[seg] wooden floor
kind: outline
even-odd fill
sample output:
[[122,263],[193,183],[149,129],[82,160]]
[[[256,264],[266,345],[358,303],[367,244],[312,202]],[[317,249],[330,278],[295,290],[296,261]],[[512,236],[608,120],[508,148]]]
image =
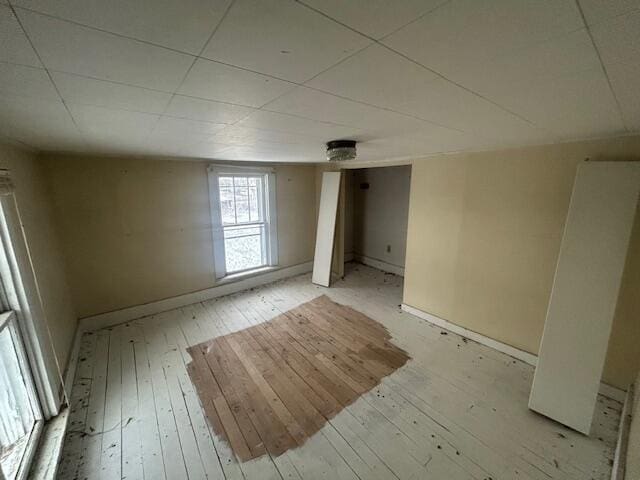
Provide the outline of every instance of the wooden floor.
[[[409,359],[407,353],[392,344],[388,330],[384,326],[349,307],[340,305],[323,295],[262,323],[192,346],[187,350],[193,359],[186,367],[214,433],[229,443],[235,455],[243,462],[269,453],[276,457],[291,449],[304,444],[344,408],[379,384],[381,379],[405,365]],[[257,308],[271,310],[265,300],[261,300]]]
[[[526,409],[534,369],[510,357],[440,329],[399,310],[403,279],[358,265],[348,268],[346,277],[328,289],[312,285],[308,274],[242,293],[175,310],[83,336],[77,377],[73,388],[69,432],[65,443],[59,478],[66,479],[369,479],[609,479],[621,405],[600,396],[591,438],[585,437]],[[303,445],[276,457],[268,455],[239,464],[227,443],[212,432],[185,367],[191,359],[186,347],[261,323],[321,294],[358,310],[388,327],[396,345],[406,350],[412,359],[329,421]],[[204,311],[217,313],[213,315],[197,315]]]

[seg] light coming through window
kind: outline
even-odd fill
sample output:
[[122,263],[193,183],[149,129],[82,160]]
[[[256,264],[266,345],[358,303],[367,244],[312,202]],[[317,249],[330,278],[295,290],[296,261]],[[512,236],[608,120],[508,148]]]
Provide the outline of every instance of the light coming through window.
[[273,183],[274,174],[235,172],[216,171],[212,184],[218,192],[212,204],[214,231],[214,252],[216,259],[216,275],[219,279],[226,275],[249,271],[271,265],[275,265],[275,237],[275,230],[272,225],[275,217],[275,195],[269,195],[270,189],[274,188]]

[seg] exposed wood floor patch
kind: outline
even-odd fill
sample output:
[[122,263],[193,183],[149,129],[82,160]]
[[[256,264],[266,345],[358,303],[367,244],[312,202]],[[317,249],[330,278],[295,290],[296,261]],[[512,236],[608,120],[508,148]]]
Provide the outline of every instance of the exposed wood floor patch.
[[[83,336],[76,377],[71,396],[70,421],[58,479],[180,480],[184,479],[267,480],[297,479],[364,480],[430,479],[559,480],[609,479],[621,407],[618,402],[599,396],[591,437],[583,436],[527,409],[534,368],[501,353],[451,333],[441,335],[442,330],[398,309],[402,296],[402,279],[362,265],[348,265],[346,277],[327,289],[312,285],[308,274],[152,316]],[[238,462],[228,443],[215,433],[205,415],[185,366],[192,361],[187,347],[263,323],[322,294],[359,311],[388,328],[396,344],[410,354],[410,361],[335,415],[303,445],[277,456],[269,454],[244,462]]]
[[188,348],[193,361],[186,366],[215,432],[229,442],[235,454],[244,461],[269,453],[277,457],[291,448],[302,445],[345,407],[380,383],[381,379],[404,365],[410,357],[403,350],[392,344],[390,334],[384,326],[349,307],[338,304],[323,295],[265,322]]

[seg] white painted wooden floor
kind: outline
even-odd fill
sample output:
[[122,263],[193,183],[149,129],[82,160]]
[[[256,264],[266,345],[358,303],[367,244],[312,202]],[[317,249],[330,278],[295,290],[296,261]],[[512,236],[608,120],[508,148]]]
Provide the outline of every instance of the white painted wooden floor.
[[[580,479],[609,479],[621,404],[600,396],[592,436],[587,438],[526,409],[534,369],[510,357],[438,328],[400,310],[402,279],[361,265],[350,265],[345,278],[329,289],[313,286],[307,274],[242,293],[194,305],[83,336],[79,367],[73,389],[70,424],[58,477],[64,479],[323,479]],[[235,461],[229,447],[211,432],[184,366],[189,360],[187,346],[266,320],[324,292],[335,301],[351,306],[389,327],[396,344],[409,352],[413,359],[334,418],[302,446],[274,459],[266,456],[242,464]]]

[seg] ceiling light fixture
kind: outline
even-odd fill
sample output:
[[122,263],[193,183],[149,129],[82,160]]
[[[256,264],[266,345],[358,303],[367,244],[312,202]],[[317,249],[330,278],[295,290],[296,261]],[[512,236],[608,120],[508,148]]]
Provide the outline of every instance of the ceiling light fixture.
[[326,156],[327,154],[327,160],[331,162],[352,160],[356,158],[356,141],[352,140],[335,140],[327,143]]

